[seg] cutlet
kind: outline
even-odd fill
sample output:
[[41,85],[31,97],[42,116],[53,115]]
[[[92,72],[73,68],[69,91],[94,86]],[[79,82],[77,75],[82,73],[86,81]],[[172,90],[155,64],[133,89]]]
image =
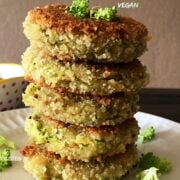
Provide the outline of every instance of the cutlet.
[[116,65],[117,64],[100,64],[78,63],[63,63],[59,61],[54,61],[52,57],[32,47],[27,49],[27,50],[22,57],[23,59],[22,64],[25,71],[25,77],[28,81],[32,81],[40,86],[46,85],[56,89],[60,91],[60,92],[65,91],[82,94],[105,95],[121,92],[127,93],[131,92],[135,92],[139,90],[143,87],[147,85],[149,78],[148,74],[146,73],[146,69],[137,59],[133,62],[129,63]]
[[111,179],[116,179],[121,177],[126,174],[129,169],[136,164],[137,160],[137,149],[133,146],[129,146],[128,150],[123,154],[119,154],[112,157],[107,158],[104,162],[92,161],[87,163],[80,161],[71,161],[62,159],[60,156],[48,151],[42,147],[37,146],[33,145],[30,145],[25,147],[22,151],[22,153],[25,157],[24,158],[24,166],[27,171],[36,179],[50,180],[51,179],[57,180],[61,179],[66,180],[80,180],[80,179],[84,180],[88,179],[88,180]]
[[61,155],[61,157],[71,160],[80,160],[88,162],[92,159],[102,160],[106,157],[121,153],[125,153],[126,151],[127,145],[132,144],[137,140],[137,136],[139,132],[139,128],[135,119],[129,119],[125,122],[119,125],[113,126],[91,127],[85,126],[87,127],[81,127],[70,124],[66,124],[62,122],[46,117],[38,112],[34,112],[26,119],[25,124],[25,129],[31,141],[36,144],[42,145],[47,148],[47,150]]
[[55,4],[42,7],[38,7],[30,11],[29,12],[23,25],[25,34],[31,43],[45,50],[54,56],[57,56],[59,60],[64,61],[83,61],[106,62],[104,63],[112,62],[116,63],[123,62],[128,62],[132,61],[143,54],[143,53],[147,48],[146,46],[148,38],[148,32],[145,26],[139,22],[131,18],[121,16],[115,21],[96,20],[89,18],[78,18],[73,15],[68,11],[69,7],[65,5]]
[[64,122],[78,125],[83,126],[91,126],[112,125],[119,124],[129,118],[133,117],[134,113],[136,113],[138,109],[138,96],[135,94],[128,95],[118,94],[107,96],[95,96],[81,95],[69,93],[59,93],[54,90],[47,87],[40,87],[34,84],[30,84],[27,88],[23,96],[23,100],[26,106],[32,107],[41,112],[47,116]]

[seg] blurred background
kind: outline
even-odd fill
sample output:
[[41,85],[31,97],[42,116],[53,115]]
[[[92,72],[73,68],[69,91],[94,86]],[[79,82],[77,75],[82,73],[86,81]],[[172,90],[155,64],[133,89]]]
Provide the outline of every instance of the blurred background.
[[[151,76],[151,82],[148,87],[157,88],[180,88],[180,0],[174,0],[173,1],[167,0],[127,0],[103,0],[99,1],[95,0],[91,0],[91,6],[118,6],[118,3],[127,2],[135,2],[139,3],[139,8],[118,8],[120,15],[130,16],[142,22],[146,25],[149,30],[149,33],[152,38],[148,45],[148,51],[140,58],[144,64],[148,66],[148,70]],[[61,2],[63,3],[70,4],[71,0],[64,0],[60,1],[54,0],[17,0],[19,1],[11,0],[0,0],[0,63],[6,62],[10,62],[21,63],[21,55],[25,50],[28,45],[28,42],[23,33],[22,24],[24,20],[28,10],[36,6],[46,5],[45,4]]]

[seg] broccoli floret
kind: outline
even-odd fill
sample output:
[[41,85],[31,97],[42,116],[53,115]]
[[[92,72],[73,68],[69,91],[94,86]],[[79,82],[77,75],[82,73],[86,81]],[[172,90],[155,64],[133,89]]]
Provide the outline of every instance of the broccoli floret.
[[12,164],[10,160],[9,161],[10,155],[10,149],[7,148],[3,150],[0,154],[0,171],[2,171],[7,168],[12,166]]
[[106,20],[110,21],[118,18],[117,15],[117,7],[113,6],[112,8],[106,8],[108,7],[104,8],[101,8],[93,11],[95,12],[91,13],[93,18],[94,18],[98,20]]
[[16,149],[15,143],[9,140],[2,136],[0,136],[0,147],[3,146],[7,147],[11,149]]
[[148,169],[152,167],[154,167],[158,169],[159,169],[160,173],[162,173],[169,172],[172,168],[172,166],[170,162],[165,159],[161,159],[157,156],[156,156],[151,152],[150,152],[146,154],[142,154],[142,155],[139,160],[139,165],[140,169],[144,170]]
[[1,151],[0,154],[0,171],[2,171],[7,168],[12,166],[12,164],[10,160],[9,161],[10,155],[10,149],[16,149],[15,143],[11,141],[6,139],[5,137],[1,136],[0,137],[0,148],[1,146],[3,147],[7,147]]
[[151,141],[155,136],[155,129],[152,127],[150,127],[145,129],[139,134],[139,138],[142,143],[145,143]]
[[136,178],[139,180],[159,180],[160,174],[158,173],[158,169],[154,167],[152,167],[146,170],[141,171],[140,173],[136,175]]
[[85,18],[85,17],[90,18],[88,17],[93,18],[99,20],[105,20],[109,21],[113,20],[118,19],[117,12],[117,7],[114,6],[110,8],[106,7],[107,8],[93,9],[89,10],[89,0],[73,0],[73,1],[70,7],[69,8],[69,12],[76,16],[76,17]]
[[82,18],[87,16],[89,12],[89,7],[88,9],[89,5],[89,0],[74,0],[72,3],[72,4],[69,9],[69,11],[73,14],[78,17],[81,17]]

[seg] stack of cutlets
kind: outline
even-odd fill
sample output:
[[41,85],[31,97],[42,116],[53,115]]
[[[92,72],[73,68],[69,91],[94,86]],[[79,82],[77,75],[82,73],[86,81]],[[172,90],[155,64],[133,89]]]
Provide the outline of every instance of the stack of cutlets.
[[67,11],[68,7],[64,5],[60,5],[56,4],[34,9],[29,12],[24,24],[24,30],[27,37],[30,41],[31,45],[23,55],[23,66],[25,70],[25,79],[32,83],[28,86],[23,97],[26,105],[33,107],[33,112],[26,120],[25,125],[25,129],[30,139],[29,144],[21,151],[25,158],[25,169],[31,173],[36,179],[64,179],[68,180],[93,179],[115,179],[123,176],[137,162],[137,150],[135,144],[139,130],[137,123],[133,116],[138,111],[138,91],[148,83],[148,76],[145,68],[136,58],[143,54],[146,49],[146,45],[148,33],[144,25],[130,18],[121,17],[116,21],[111,21],[88,19],[81,19],[74,16]]

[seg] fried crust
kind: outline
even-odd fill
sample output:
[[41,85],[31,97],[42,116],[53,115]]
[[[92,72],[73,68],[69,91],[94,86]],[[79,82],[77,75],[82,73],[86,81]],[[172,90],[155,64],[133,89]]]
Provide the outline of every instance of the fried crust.
[[[50,159],[54,159],[58,160],[58,161],[60,164],[71,163],[81,162],[82,161],[76,160],[70,160],[63,158],[62,159],[60,155],[53,152],[47,151],[48,150],[43,147],[43,146],[31,144],[26,146],[22,149],[21,149],[20,153],[25,157],[29,157],[33,156],[37,154],[41,154],[45,156],[46,158]],[[132,146],[134,145],[129,145],[125,154],[124,153],[120,154],[116,154],[115,156],[111,157],[105,157],[107,158],[103,160],[106,161],[111,161],[112,159],[116,159],[116,157],[120,157],[127,156],[125,155],[132,151],[132,148],[135,152],[135,147]],[[92,162],[99,162],[96,160],[92,160]],[[85,162],[83,162],[83,163],[87,163]]]
[[[133,62],[118,64],[112,63],[112,62],[107,64],[107,63],[91,61],[87,62],[82,60],[82,61],[80,60],[76,62],[75,63],[76,65],[83,66],[90,70],[94,73],[100,73],[104,75],[104,79],[105,77],[107,78],[112,75],[116,73],[121,69],[126,69],[132,72],[138,72],[142,71],[142,69],[143,65],[141,63],[139,59],[134,59],[134,61]],[[55,61],[64,66],[65,66],[68,62],[71,67],[74,64],[74,62],[70,61],[62,61],[58,59],[58,57],[52,55],[48,52],[47,51],[40,48],[35,48],[38,49],[41,53],[42,58],[48,59],[50,61]]]
[[25,126],[25,130],[30,138],[30,142],[46,147],[48,151],[51,151],[61,155],[61,158],[72,160],[79,160],[87,162],[92,161],[90,160],[95,159],[98,161],[103,161],[106,157],[121,153],[125,153],[127,148],[129,144],[133,144],[137,139],[137,135],[139,131],[139,128],[135,119],[129,119],[125,122],[120,125],[114,126],[102,126],[97,128],[95,127],[82,127],[75,125],[67,124],[50,118],[38,113],[34,113],[26,119]]
[[84,19],[78,18],[68,12],[68,6],[59,4],[51,4],[53,5],[48,5],[43,7],[39,7],[35,8],[28,13],[28,19],[34,23],[36,23],[44,27],[44,26],[50,28],[55,31],[59,33],[60,32],[71,32],[77,34],[85,34],[89,36],[97,36],[105,38],[114,36],[115,37],[120,38],[127,41],[132,39],[132,38],[136,39],[140,39],[147,36],[148,32],[145,26],[141,23],[133,19],[128,17],[124,17],[120,16],[119,20],[114,21],[96,20],[88,18]]
[[[40,121],[42,121],[42,119],[47,122],[53,125],[55,129],[64,128],[71,128],[79,130],[88,134],[99,134],[101,137],[110,135],[111,133],[116,134],[121,129],[128,129],[130,127],[134,127],[132,128],[138,129],[138,126],[136,120],[133,118],[127,120],[121,124],[117,124],[116,126],[111,125],[107,125],[98,127],[94,127],[90,126],[81,127],[74,125],[73,125],[69,123],[65,123],[61,121],[56,120],[49,117],[45,116],[41,114],[37,119]],[[137,132],[133,132],[133,135],[137,135]]]
[[45,115],[54,119],[68,123],[74,124],[82,126],[94,126],[98,127],[102,125],[115,125],[121,123],[127,119],[132,118],[134,114],[138,111],[139,107],[137,103],[139,98],[137,94],[125,95],[119,93],[107,96],[81,95],[67,92],[63,93],[59,93],[53,89],[36,85],[34,84],[30,84],[23,95],[23,101],[25,105],[30,106],[34,108],[38,111],[43,113]]
[[60,93],[68,91],[78,94],[106,95],[116,93],[118,92],[131,93],[138,91],[142,87],[144,87],[148,83],[149,77],[146,71],[146,67],[141,64],[137,59],[132,62],[119,64],[113,64],[91,63],[82,63],[64,62],[60,61],[55,57],[45,53],[41,50],[39,51],[33,47],[29,47],[24,54],[22,64],[25,71],[25,79],[31,82],[36,83],[40,86],[44,85],[45,86],[47,85],[54,89]]
[[50,152],[43,148],[37,146],[31,145],[26,147],[22,150],[22,154],[25,156],[24,161],[24,166],[27,171],[32,174],[34,178],[39,179],[62,179],[66,180],[85,179],[93,180],[106,179],[118,179],[124,175],[136,164],[137,160],[137,150],[134,145],[130,145],[127,150],[125,154],[118,154],[112,157],[106,158],[103,162],[99,162],[95,160],[93,160],[87,163],[85,162],[73,160],[65,160],[60,157],[54,153]]

